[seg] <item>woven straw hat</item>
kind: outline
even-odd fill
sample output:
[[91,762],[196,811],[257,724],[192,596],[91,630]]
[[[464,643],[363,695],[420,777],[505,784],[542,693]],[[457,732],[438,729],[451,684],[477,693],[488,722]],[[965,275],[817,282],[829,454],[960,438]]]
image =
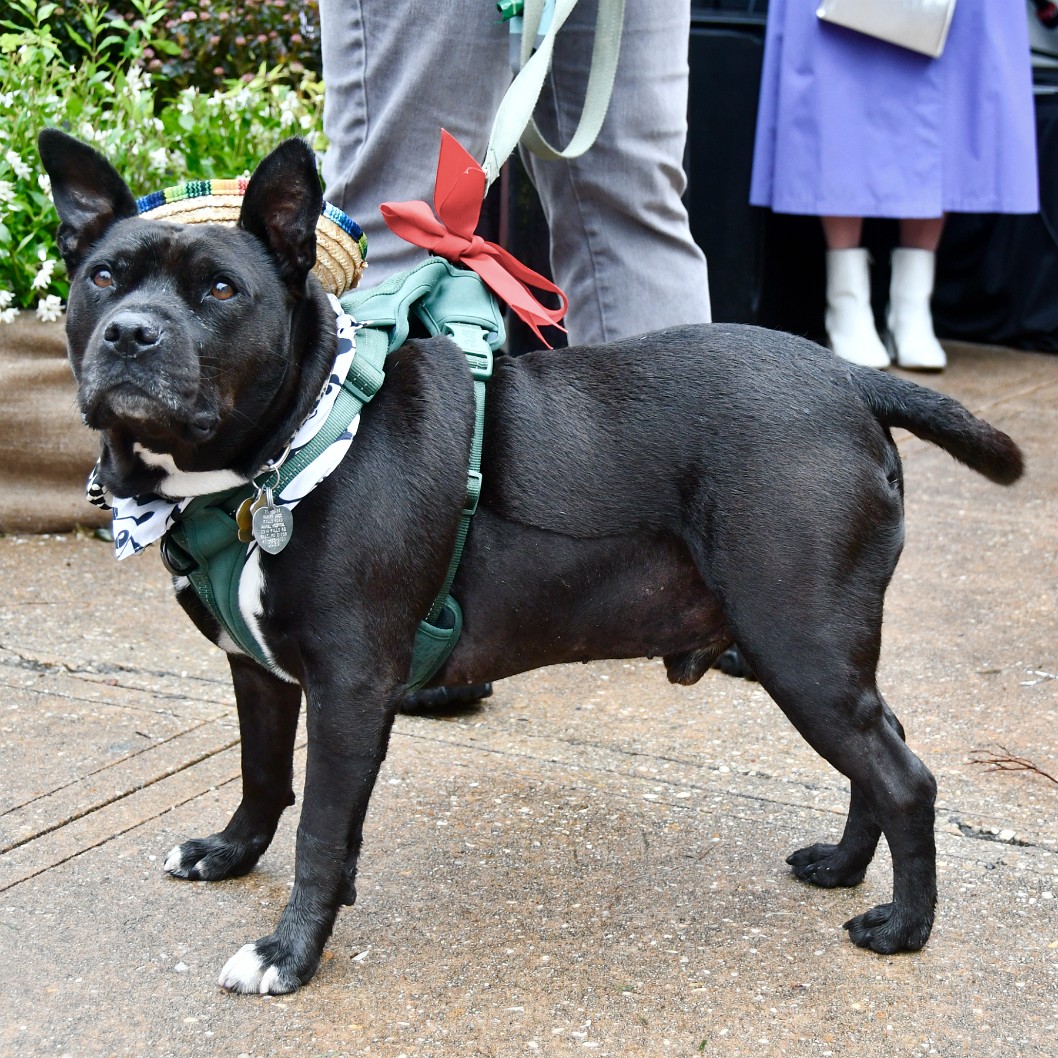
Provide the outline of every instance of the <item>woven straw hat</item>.
[[[148,219],[187,223],[212,223],[235,224],[239,217],[248,177],[232,180],[193,180],[137,199],[138,212]],[[367,239],[358,225],[341,210],[329,203],[325,203],[316,227],[316,261],[313,272],[325,290],[337,296],[355,287],[362,276],[367,250]]]

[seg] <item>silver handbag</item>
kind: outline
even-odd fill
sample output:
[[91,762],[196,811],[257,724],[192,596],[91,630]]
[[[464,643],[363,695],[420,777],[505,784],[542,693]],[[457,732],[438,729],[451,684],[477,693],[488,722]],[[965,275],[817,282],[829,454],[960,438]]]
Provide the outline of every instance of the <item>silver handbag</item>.
[[816,13],[820,20],[860,32],[934,58],[939,57],[944,48],[955,6],[956,0],[820,0]]

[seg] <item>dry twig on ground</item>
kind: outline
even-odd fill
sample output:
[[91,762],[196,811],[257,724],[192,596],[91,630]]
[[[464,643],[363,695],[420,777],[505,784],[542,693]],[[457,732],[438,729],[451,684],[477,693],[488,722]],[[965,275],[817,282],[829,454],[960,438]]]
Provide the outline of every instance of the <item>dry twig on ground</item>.
[[1008,773],[1013,772],[1028,772],[1036,774],[1058,787],[1058,778],[1045,771],[1029,759],[1015,755],[1004,746],[998,745],[995,750],[987,749],[976,749],[971,752],[971,760],[966,763],[977,765],[984,765],[991,771]]

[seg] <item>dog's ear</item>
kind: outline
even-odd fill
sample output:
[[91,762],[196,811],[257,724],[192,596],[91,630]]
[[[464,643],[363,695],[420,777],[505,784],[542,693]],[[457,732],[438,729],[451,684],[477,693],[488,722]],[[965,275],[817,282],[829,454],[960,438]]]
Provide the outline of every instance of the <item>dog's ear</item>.
[[263,160],[254,172],[246,189],[238,226],[256,236],[266,245],[278,264],[284,280],[294,293],[300,293],[316,259],[316,225],[323,207],[323,196],[314,153],[303,139],[290,139],[282,143]]
[[116,220],[138,215],[136,202],[127,185],[115,169],[102,155],[86,144],[54,128],[45,128],[38,135],[38,149],[43,165],[51,180],[52,196],[61,221],[57,238],[58,248],[71,274],[91,247]]

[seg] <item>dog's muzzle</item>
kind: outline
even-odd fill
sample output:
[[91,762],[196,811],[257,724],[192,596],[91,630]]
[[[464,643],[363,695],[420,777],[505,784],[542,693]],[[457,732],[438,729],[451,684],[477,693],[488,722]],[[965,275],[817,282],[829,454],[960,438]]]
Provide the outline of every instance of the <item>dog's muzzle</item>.
[[108,322],[103,331],[102,342],[104,349],[116,358],[127,359],[135,359],[158,351],[163,334],[163,329],[157,320],[146,313],[127,310],[118,313]]

